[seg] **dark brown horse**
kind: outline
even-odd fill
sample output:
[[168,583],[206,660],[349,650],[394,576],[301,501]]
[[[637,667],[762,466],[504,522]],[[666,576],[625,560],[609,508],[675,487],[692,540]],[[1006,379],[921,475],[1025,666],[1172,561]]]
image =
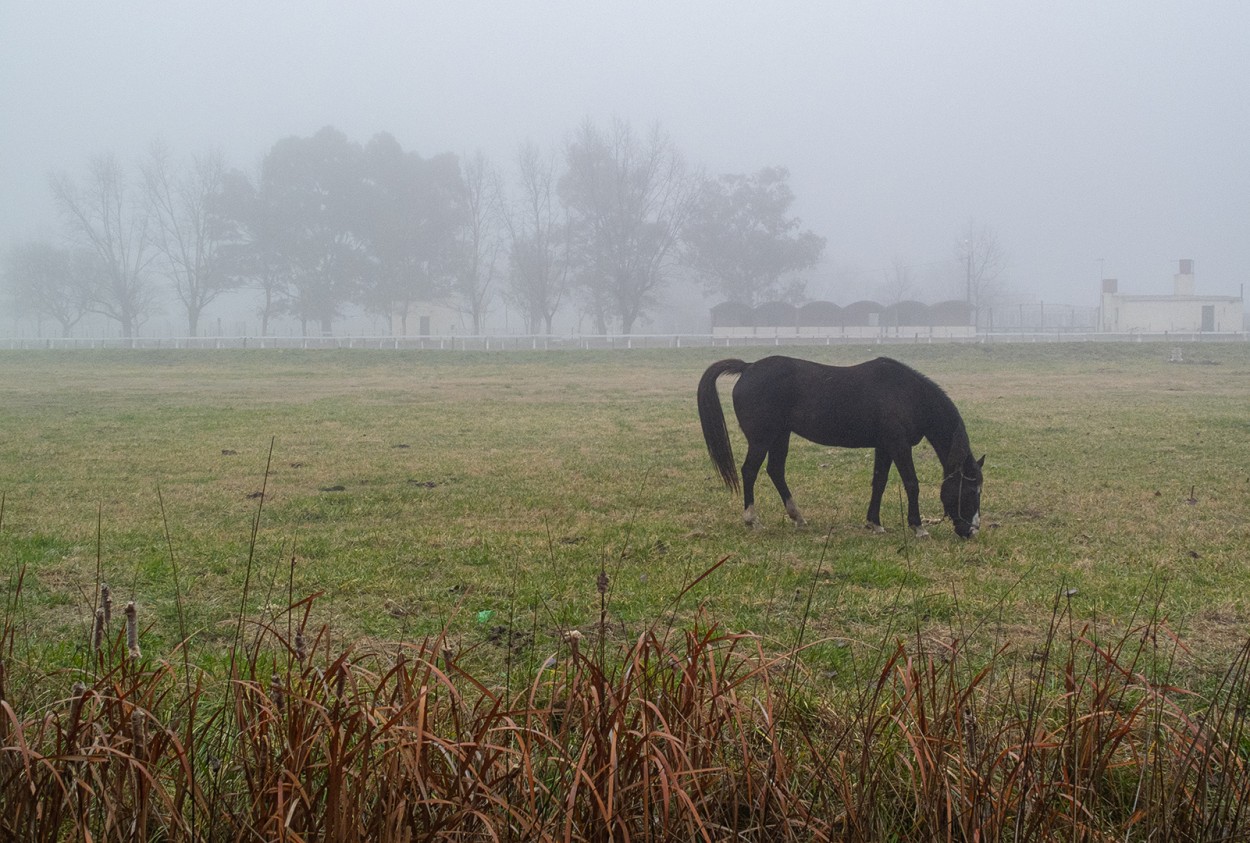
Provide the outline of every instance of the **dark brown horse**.
[[730,358],[714,363],[704,372],[697,390],[698,411],[709,453],[726,485],[736,490],[740,485],[715,380],[724,374],[740,375],[732,394],[735,413],[747,441],[747,452],[741,470],[746,525],[757,526],[753,486],[766,456],[768,473],[779,493],[789,516],[799,527],[805,523],[785,480],[785,467],[791,432],[821,445],[876,449],[871,495],[867,515],[868,527],[882,533],[879,508],[891,465],[896,465],[908,498],[908,523],[918,536],[924,536],[918,501],[919,486],[912,458],[912,447],[927,438],[943,466],[942,504],[958,535],[967,539],[978,532],[983,461],[974,459],[963,420],[951,399],[931,380],[906,365],[884,357],[846,368],[781,356],[771,356],[752,363]]

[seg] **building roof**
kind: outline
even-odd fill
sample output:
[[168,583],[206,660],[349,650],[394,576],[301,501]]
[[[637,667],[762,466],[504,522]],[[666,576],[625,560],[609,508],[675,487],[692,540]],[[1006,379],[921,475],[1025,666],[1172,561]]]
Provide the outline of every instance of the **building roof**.
[[1107,293],[1108,296],[1124,301],[1149,302],[1163,302],[1180,303],[1185,302],[1230,303],[1242,301],[1241,297],[1233,296],[1213,296],[1191,295],[1187,296],[1167,295],[1152,295]]

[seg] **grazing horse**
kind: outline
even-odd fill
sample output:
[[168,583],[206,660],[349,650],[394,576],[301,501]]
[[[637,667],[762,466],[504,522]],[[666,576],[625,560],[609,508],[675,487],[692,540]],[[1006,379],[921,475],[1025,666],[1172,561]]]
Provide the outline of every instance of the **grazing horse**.
[[697,389],[698,411],[708,451],[727,487],[738,489],[738,478],[716,382],[723,373],[740,375],[732,393],[735,414],[747,441],[747,452],[741,470],[745,521],[749,527],[759,526],[754,503],[754,483],[766,456],[767,471],[781,497],[788,515],[798,527],[805,523],[784,477],[791,432],[821,445],[876,449],[871,494],[866,526],[881,533],[880,506],[891,465],[896,465],[908,498],[908,523],[919,538],[928,535],[922,526],[918,500],[919,486],[910,450],[924,438],[930,442],[944,469],[940,500],[958,535],[966,539],[978,533],[983,459],[974,460],[964,422],[951,399],[933,381],[904,364],[884,357],[845,368],[782,356],[771,356],[752,363],[730,358],[714,363],[704,372]]

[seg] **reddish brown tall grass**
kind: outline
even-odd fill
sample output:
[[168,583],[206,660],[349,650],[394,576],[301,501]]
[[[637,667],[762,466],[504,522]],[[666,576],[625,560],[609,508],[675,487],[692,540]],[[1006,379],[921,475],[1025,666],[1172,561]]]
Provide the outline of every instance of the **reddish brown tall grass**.
[[115,630],[82,671],[48,673],[11,702],[21,570],[14,575],[0,643],[0,838],[18,840],[324,841],[457,840],[1208,840],[1245,838],[1250,776],[1247,772],[1250,641],[1206,697],[1168,684],[1178,642],[1158,617],[1107,642],[1074,623],[1060,601],[1041,644],[1025,653],[1005,647],[978,664],[957,640],[937,645],[919,634],[874,656],[870,682],[821,691],[812,677],[791,678],[802,653],[769,654],[754,636],[723,631],[704,616],[684,631],[645,631],[625,644],[588,646],[573,632],[520,691],[462,670],[446,641],[437,638],[370,651],[332,651],[324,630],[311,635],[312,598],[291,605],[299,624],[261,624],[233,676],[209,677],[181,658],[132,657],[130,636]]

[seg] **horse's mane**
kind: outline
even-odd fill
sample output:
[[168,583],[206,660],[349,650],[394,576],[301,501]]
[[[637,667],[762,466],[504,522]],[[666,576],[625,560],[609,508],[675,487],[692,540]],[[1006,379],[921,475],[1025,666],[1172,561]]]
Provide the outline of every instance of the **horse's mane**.
[[950,425],[950,439],[945,443],[941,443],[942,448],[954,446],[958,440],[971,452],[965,424],[957,407],[944,389],[929,377],[910,366],[892,358],[880,357],[879,359],[899,368],[914,377],[925,387],[931,401],[942,417],[942,421]]

